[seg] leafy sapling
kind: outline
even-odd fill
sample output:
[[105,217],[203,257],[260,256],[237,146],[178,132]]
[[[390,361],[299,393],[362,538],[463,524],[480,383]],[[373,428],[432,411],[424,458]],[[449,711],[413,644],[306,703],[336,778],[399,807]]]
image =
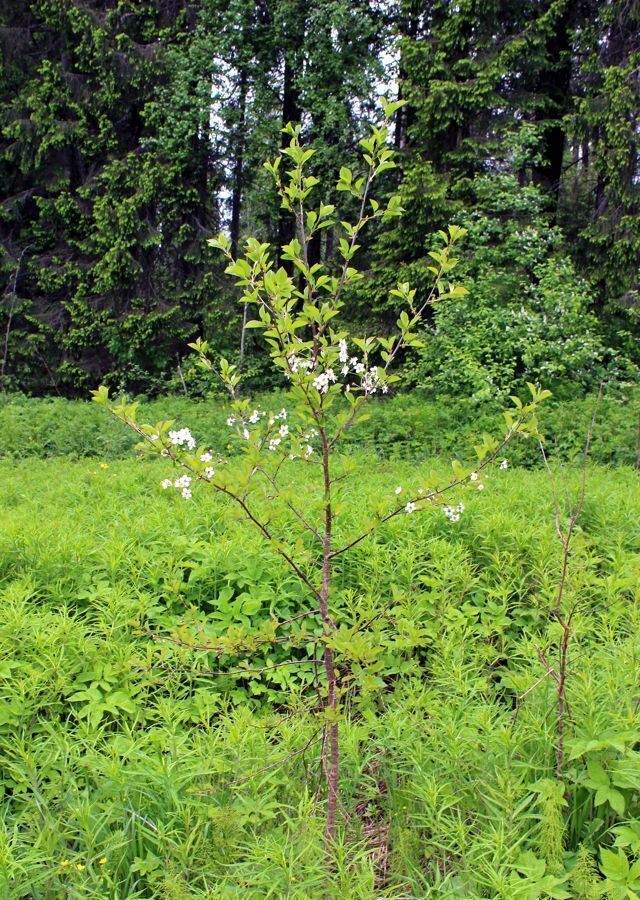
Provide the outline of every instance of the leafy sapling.
[[[505,445],[516,435],[536,435],[536,407],[549,393],[531,385],[531,402],[525,404],[514,397],[514,408],[505,413],[506,427],[501,440],[485,434],[473,469],[456,462],[451,480],[442,486],[424,482],[413,491],[391,489],[381,508],[373,509],[360,533],[344,534],[338,523],[344,480],[339,452],[341,440],[376,394],[384,394],[401,379],[393,365],[407,349],[420,346],[425,314],[431,305],[461,295],[465,290],[450,279],[457,262],[453,250],[465,231],[453,225],[438,233],[439,249],[432,251],[432,288],[423,298],[405,282],[391,291],[400,309],[393,335],[356,337],[341,323],[344,291],[362,276],[354,264],[362,231],[372,220],[386,221],[402,213],[397,196],[382,204],[370,195],[379,175],[394,166],[389,140],[390,119],[401,103],[384,104],[384,122],[361,141],[365,169],[360,174],[341,168],[337,188],[354,199],[358,212],[353,220],[339,221],[334,206],[325,202],[311,208],[309,198],[318,183],[306,167],[314,151],[302,144],[300,126],[286,126],[289,144],[268,168],[275,180],[283,205],[296,221],[296,236],[280,249],[280,266],[270,245],[249,238],[242,256],[234,259],[228,238],[222,234],[209,242],[227,256],[227,270],[242,290],[240,301],[256,311],[248,326],[259,330],[269,349],[272,362],[288,385],[287,406],[275,411],[264,410],[238,392],[240,377],[237,367],[225,360],[214,361],[204,339],[191,344],[203,367],[219,376],[230,394],[229,429],[234,455],[228,458],[198,443],[187,428],[175,429],[172,422],[138,424],[135,404],[110,402],[104,386],[94,396],[140,435],[142,448],[169,460],[180,473],[163,481],[164,488],[178,491],[186,501],[196,497],[196,485],[225,496],[297,577],[307,599],[295,618],[312,617],[318,621],[323,675],[319,720],[322,767],[327,791],[325,841],[328,852],[336,835],[340,772],[340,723],[344,713],[344,691],[339,672],[349,666],[349,645],[338,641],[332,578],[335,560],[372,535],[385,521],[438,508],[454,523],[463,511],[463,504],[448,501],[457,488],[469,485],[481,488],[480,473],[498,459]],[[278,641],[282,622],[274,621],[260,631],[239,629],[208,650],[249,655],[270,641]],[[309,261],[309,242],[325,228],[340,229],[339,268]],[[307,466],[316,489],[300,497],[292,490],[291,469]]]

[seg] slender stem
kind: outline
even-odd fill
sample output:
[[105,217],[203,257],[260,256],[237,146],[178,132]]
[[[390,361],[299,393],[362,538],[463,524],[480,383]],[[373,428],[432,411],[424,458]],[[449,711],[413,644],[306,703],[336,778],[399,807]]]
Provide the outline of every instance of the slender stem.
[[327,707],[330,717],[328,728],[329,762],[327,777],[328,794],[325,827],[325,850],[329,856],[335,838],[336,816],[338,801],[340,754],[339,741],[337,676],[333,652],[327,641],[335,626],[329,614],[328,603],[330,589],[332,565],[331,543],[333,518],[331,491],[330,448],[325,427],[320,426],[324,483],[325,525],[323,544],[323,565],[319,604],[322,616],[325,641],[323,658],[327,684]]

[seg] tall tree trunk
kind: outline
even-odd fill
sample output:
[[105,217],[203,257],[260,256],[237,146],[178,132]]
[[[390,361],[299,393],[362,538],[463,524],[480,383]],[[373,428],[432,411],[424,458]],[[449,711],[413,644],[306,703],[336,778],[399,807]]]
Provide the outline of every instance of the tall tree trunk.
[[[419,18],[419,4],[414,0],[403,3],[399,19],[399,36],[401,41],[408,39],[414,40],[417,34]],[[403,150],[407,143],[411,111],[410,106],[406,104],[396,114],[394,141],[395,147],[399,150]],[[398,100],[405,99],[405,94],[408,75],[405,65],[405,52],[401,44],[398,75]]]
[[538,73],[535,89],[543,105],[535,118],[543,127],[542,147],[542,162],[532,168],[532,181],[548,194],[549,206],[555,220],[557,212],[561,184],[566,136],[563,120],[569,108],[570,86],[572,71],[572,62],[570,30],[571,3],[566,1],[557,21],[552,24],[546,46],[547,65]]
[[[303,115],[300,107],[297,83],[297,69],[301,55],[298,48],[286,47],[284,55],[283,89],[282,108],[282,125],[284,126],[289,123],[299,124]],[[295,224],[293,218],[285,208],[280,213],[278,223],[278,248],[290,242],[295,235]],[[290,139],[288,135],[283,132],[281,143],[283,149],[288,146]]]
[[[233,257],[237,259],[239,244],[241,215],[243,195],[244,160],[246,141],[246,107],[248,80],[247,71],[244,66],[240,72],[238,105],[239,113],[233,140],[233,149],[234,157],[230,233],[231,250]],[[240,340],[239,363],[241,367],[244,361],[248,315],[248,304],[244,303],[243,308],[243,314]]]

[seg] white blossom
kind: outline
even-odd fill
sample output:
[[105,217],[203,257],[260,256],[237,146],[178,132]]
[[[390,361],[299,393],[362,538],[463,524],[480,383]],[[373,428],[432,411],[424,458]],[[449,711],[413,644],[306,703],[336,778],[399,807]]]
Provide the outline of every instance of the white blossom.
[[200,460],[203,462],[211,462],[213,458],[212,454],[211,453],[207,451],[200,456]]
[[213,467],[209,466],[205,468],[204,472],[204,476],[207,480],[211,480],[211,479],[215,474]]
[[282,437],[286,437],[288,435],[289,431],[289,427],[285,424],[284,424],[279,427],[279,432]]
[[457,508],[450,506],[444,506],[443,511],[444,515],[452,522],[457,522],[460,518],[460,513],[464,507],[460,503]]
[[405,507],[405,512],[407,513],[411,513],[415,511],[416,507],[415,503],[413,502],[408,502]]
[[195,448],[196,442],[188,428],[182,428],[184,429],[170,431],[168,435],[171,444],[178,446],[182,446],[184,443],[191,450]]
[[254,410],[249,418],[249,422],[252,424],[256,424],[258,422],[260,414],[258,410]]
[[329,368],[317,376],[313,381],[313,387],[321,393],[327,393],[330,383],[337,381],[333,369]]
[[192,493],[190,489],[185,487],[186,488],[183,488],[181,493],[183,498],[187,500],[192,498]]
[[161,485],[161,487],[165,490],[173,486],[172,480],[167,478],[167,479],[162,480]]
[[347,363],[348,359],[348,353],[347,344],[346,340],[343,339],[339,341],[339,361],[342,363]]
[[472,472],[469,477],[470,481],[474,482],[477,481],[478,477],[478,475],[476,472]]
[[499,468],[503,470],[507,469],[509,467],[509,463],[507,459],[503,459],[500,464]]
[[190,476],[185,474],[176,479],[174,483],[174,488],[182,489],[189,488],[192,480]]
[[397,486],[395,490],[395,494],[398,495],[402,492],[403,488],[401,486]]
[[236,420],[235,416],[230,416],[227,420],[227,425],[230,427],[234,425],[236,421]]

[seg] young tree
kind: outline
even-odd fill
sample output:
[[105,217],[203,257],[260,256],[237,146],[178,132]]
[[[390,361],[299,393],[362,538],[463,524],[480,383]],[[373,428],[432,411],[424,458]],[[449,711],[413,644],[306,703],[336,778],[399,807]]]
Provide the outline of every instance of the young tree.
[[[338,473],[337,452],[345,434],[375,395],[384,393],[400,379],[392,367],[402,352],[419,344],[417,329],[430,305],[458,296],[463,290],[449,280],[457,261],[452,253],[464,230],[452,225],[440,235],[442,249],[432,252],[432,288],[420,299],[407,283],[401,283],[391,292],[401,307],[394,336],[387,337],[354,337],[340,324],[343,291],[361,275],[352,264],[363,228],[374,219],[387,219],[401,213],[395,196],[383,207],[369,194],[378,176],[393,165],[389,137],[390,118],[402,102],[384,104],[385,122],[361,142],[366,169],[359,175],[342,166],[337,188],[358,199],[360,213],[354,222],[340,222],[344,235],[339,242],[342,266],[334,275],[323,265],[309,262],[308,248],[318,230],[337,225],[334,205],[322,203],[311,209],[307,201],[318,180],[306,171],[314,150],[301,145],[299,126],[287,125],[288,144],[274,163],[268,163],[282,201],[294,221],[296,236],[280,250],[280,258],[290,264],[293,274],[275,265],[273,248],[254,239],[247,240],[243,257],[233,258],[229,239],[223,234],[211,241],[228,259],[227,271],[244,291],[241,301],[255,308],[258,316],[248,324],[261,331],[271,351],[271,361],[289,383],[289,406],[270,415],[238,395],[239,371],[222,358],[217,365],[209,357],[206,341],[192,344],[205,368],[217,372],[233,398],[228,423],[242,456],[232,464],[197,442],[187,427],[176,431],[168,421],[152,425],[137,424],[136,404],[110,403],[106,387],[95,392],[95,399],[140,435],[142,448],[171,460],[182,472],[177,479],[165,479],[163,486],[179,490],[189,500],[197,482],[232,500],[244,517],[296,575],[313,606],[295,617],[318,617],[325,683],[321,709],[323,769],[327,788],[325,839],[328,853],[336,834],[340,771],[340,732],[344,695],[339,672],[358,656],[353,642],[338,630],[332,600],[332,576],[336,560],[373,534],[384,522],[422,510],[441,509],[455,522],[465,507],[447,502],[451,493],[477,482],[479,473],[493,462],[507,442],[517,434],[536,433],[535,407],[548,393],[531,386],[532,402],[524,405],[517,399],[513,410],[505,413],[506,429],[501,441],[485,435],[473,468],[456,463],[451,481],[443,486],[417,478],[414,490],[394,489],[372,513],[361,533],[344,534],[338,521],[344,481]],[[275,638],[278,628],[287,623],[273,622],[261,633],[239,631],[221,640],[218,652],[249,653]],[[317,496],[295,497],[286,479],[290,466],[308,466]]]

